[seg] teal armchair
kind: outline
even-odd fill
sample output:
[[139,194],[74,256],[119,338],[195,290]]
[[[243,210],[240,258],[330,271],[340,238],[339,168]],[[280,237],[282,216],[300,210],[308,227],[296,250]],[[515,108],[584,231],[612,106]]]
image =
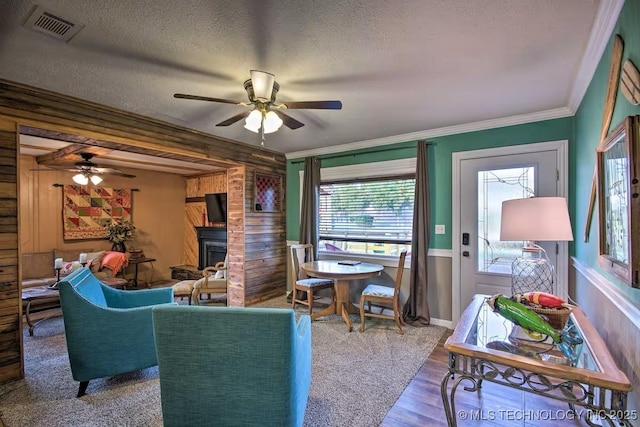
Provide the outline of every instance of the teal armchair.
[[297,323],[292,309],[186,306],[163,307],[152,308],[157,350],[164,426],[302,426],[311,380],[311,329],[309,315],[303,315]]
[[73,379],[80,382],[78,397],[84,395],[90,380],[137,370],[157,365],[152,318],[152,306],[160,304],[173,304],[173,288],[150,289],[135,291],[127,291],[115,289],[105,285],[87,268],[82,268],[61,279],[59,289],[69,357]]

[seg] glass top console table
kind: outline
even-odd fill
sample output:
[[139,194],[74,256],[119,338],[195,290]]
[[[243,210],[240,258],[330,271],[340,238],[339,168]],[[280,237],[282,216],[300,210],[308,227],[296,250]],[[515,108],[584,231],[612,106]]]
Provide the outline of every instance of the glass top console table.
[[[461,317],[453,333],[445,342],[445,349],[449,351],[449,367],[441,383],[442,399],[449,426],[456,426],[455,393],[461,382],[465,391],[479,391],[483,380],[566,402],[573,414],[583,414],[586,424],[593,425],[592,417],[597,417],[606,425],[631,425],[627,420],[633,418],[627,411],[627,393],[633,388],[626,375],[618,369],[605,344],[593,326],[578,307],[573,309],[567,324],[575,329],[583,341],[574,347],[577,357],[573,362],[564,357],[552,343],[527,335],[524,330],[491,310],[485,302],[490,296],[476,295]],[[587,411],[576,412],[575,406],[583,407]]]

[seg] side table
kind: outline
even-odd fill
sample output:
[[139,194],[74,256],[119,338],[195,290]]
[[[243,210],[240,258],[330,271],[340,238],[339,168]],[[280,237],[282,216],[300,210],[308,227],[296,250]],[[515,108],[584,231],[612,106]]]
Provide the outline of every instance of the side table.
[[[130,258],[128,262],[130,265],[134,265],[135,270],[134,271],[134,276],[132,280],[131,278],[131,282],[136,288],[138,285],[138,280],[139,264],[147,263],[151,263],[157,260],[155,258],[141,257],[138,258]],[[150,288],[150,282],[147,282],[147,288]],[[153,269],[153,264],[152,267]]]
[[[632,390],[632,385],[624,373],[618,369],[603,340],[579,307],[573,307],[567,326],[576,329],[583,340],[576,350],[579,356],[573,365],[560,353],[552,350],[540,352],[538,357],[510,353],[496,348],[495,342],[509,343],[514,347],[520,340],[515,340],[517,330],[515,325],[492,311],[484,301],[490,296],[476,295],[461,317],[453,333],[447,340],[444,346],[449,352],[449,369],[441,381],[441,394],[448,425],[453,427],[457,426],[455,399],[455,394],[461,382],[465,382],[464,391],[479,391],[484,380],[504,386],[565,402],[575,415],[581,414],[588,425],[594,425],[591,420],[592,415],[600,417],[606,425],[629,426],[634,413],[627,410],[627,394]],[[585,412],[575,412],[576,405],[585,408]]]

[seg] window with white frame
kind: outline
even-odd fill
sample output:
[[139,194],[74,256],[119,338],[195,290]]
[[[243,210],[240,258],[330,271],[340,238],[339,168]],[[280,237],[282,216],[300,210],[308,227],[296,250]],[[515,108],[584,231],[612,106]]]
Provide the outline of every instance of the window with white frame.
[[415,186],[415,158],[321,169],[321,182],[319,206],[319,250],[357,254],[397,256],[402,249],[411,250],[412,227]]

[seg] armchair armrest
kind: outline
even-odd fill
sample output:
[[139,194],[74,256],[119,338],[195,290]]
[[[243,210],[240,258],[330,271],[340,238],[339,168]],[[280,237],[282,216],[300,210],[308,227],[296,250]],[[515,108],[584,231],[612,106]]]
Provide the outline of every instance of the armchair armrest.
[[295,391],[295,403],[300,419],[295,421],[295,425],[302,425],[309,392],[311,383],[312,369],[311,330],[311,323],[309,315],[301,315],[298,321],[295,329],[296,337],[294,368],[295,370],[294,375],[295,381],[294,385]]
[[132,291],[115,289],[101,284],[106,302],[109,308],[118,308],[125,309],[167,303],[172,303],[174,299],[173,288],[163,288],[136,290]]
[[303,341],[310,340],[311,328],[311,323],[309,315],[301,315],[297,323],[296,328],[297,336],[299,341]]

